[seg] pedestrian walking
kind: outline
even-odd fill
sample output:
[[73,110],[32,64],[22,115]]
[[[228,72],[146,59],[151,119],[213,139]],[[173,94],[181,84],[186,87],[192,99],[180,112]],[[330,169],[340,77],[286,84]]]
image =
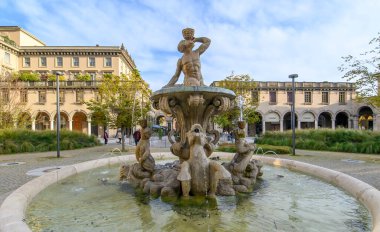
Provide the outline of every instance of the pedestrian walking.
[[140,130],[136,130],[133,135],[134,141],[135,141],[135,145],[137,145],[141,138],[141,135]]
[[108,141],[109,136],[107,131],[105,129],[104,131],[104,135],[103,136],[105,145],[106,143],[107,145]]

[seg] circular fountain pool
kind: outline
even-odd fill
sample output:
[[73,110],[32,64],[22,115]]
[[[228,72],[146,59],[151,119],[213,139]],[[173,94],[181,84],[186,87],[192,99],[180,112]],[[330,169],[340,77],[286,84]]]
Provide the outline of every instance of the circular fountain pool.
[[57,183],[50,186],[37,195],[27,209],[26,220],[32,231],[278,231],[370,231],[371,225],[371,217],[365,207],[341,190],[333,186],[312,177],[285,169],[265,165],[263,179],[257,183],[256,188],[251,194],[228,197],[217,197],[216,203],[200,198],[197,205],[188,205],[186,201],[179,201],[174,203],[166,202],[136,193],[132,188],[118,183],[118,167],[102,167],[61,180]]

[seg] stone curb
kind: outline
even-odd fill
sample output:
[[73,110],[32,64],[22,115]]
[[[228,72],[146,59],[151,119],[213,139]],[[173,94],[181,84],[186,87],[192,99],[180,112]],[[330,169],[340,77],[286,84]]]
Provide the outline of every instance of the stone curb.
[[[5,199],[0,208],[0,232],[32,232],[25,222],[25,212],[28,205],[38,193],[50,185],[70,176],[102,166],[118,164],[124,162],[135,161],[135,155],[125,155],[89,161],[63,167],[62,169],[50,172],[32,180],[16,190]],[[318,177],[329,183],[342,188],[358,199],[361,203],[365,205],[372,215],[373,227],[373,232],[380,232],[380,192],[373,187],[357,179],[343,173],[309,164],[291,160],[260,156],[253,156],[267,164],[284,167],[292,170],[296,170],[314,176]],[[152,153],[156,158],[161,159],[177,158],[169,152],[164,152],[160,153]],[[213,157],[218,156],[221,158],[233,158],[233,153],[218,152],[214,152]]]
[[359,201],[369,210],[372,217],[372,232],[380,232],[380,191],[370,185],[355,178],[346,174],[336,171],[318,166],[292,160],[260,156],[254,155],[253,158],[260,160],[266,164],[277,166],[284,167],[290,170],[294,170],[299,171],[306,174],[317,177],[327,182],[343,189],[354,197]]

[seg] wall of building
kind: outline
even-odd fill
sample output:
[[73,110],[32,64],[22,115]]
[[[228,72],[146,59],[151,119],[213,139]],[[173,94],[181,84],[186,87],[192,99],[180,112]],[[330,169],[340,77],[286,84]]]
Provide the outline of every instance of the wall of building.
[[[340,128],[380,130],[380,118],[379,109],[363,104],[359,103],[355,101],[356,93],[353,83],[339,82],[295,82],[295,105],[296,123],[295,127],[299,129]],[[291,124],[290,120],[292,99],[288,96],[292,91],[292,82],[255,82],[255,85],[240,85],[249,87],[243,90],[238,91],[248,93],[243,96],[253,96],[255,92],[259,94],[257,111],[262,120],[256,124],[247,126],[249,135],[253,135],[263,133],[267,131],[283,131],[291,129]],[[322,95],[328,93],[328,101],[323,103]],[[223,82],[215,82],[211,85],[222,87]],[[271,95],[275,96],[276,101],[271,102]],[[304,97],[310,94],[310,102]]]
[[0,37],[0,74],[4,74],[3,75],[7,72],[11,73],[18,70],[18,49],[15,47],[11,45],[6,43],[2,37]]
[[[78,130],[88,134],[93,133],[101,135],[103,133],[94,130],[91,121],[90,112],[84,102],[88,101],[96,97],[98,81],[95,80],[101,80],[104,73],[111,73],[117,75],[130,73],[132,69],[136,68],[133,61],[122,45],[121,47],[115,46],[47,46],[31,34],[19,27],[8,27],[0,26],[0,35],[6,35],[18,45],[12,46],[8,44],[0,37],[0,74],[4,74],[7,71],[27,71],[40,73],[42,77],[46,74],[53,74],[57,71],[63,72],[66,81],[60,82],[60,96],[65,98],[60,104],[61,126],[70,130]],[[56,82],[42,80],[37,82],[19,82],[20,87],[14,88],[13,92],[9,94],[14,102],[20,102],[21,91],[27,91],[27,101],[21,103],[23,111],[30,116],[31,125],[31,129],[35,130],[48,129],[55,129],[56,125],[56,109],[57,105],[56,100]],[[82,74],[90,74],[95,78],[87,82],[75,81],[75,75],[79,73]],[[10,52],[10,62],[4,62],[5,52]],[[79,57],[79,65],[74,67],[73,63],[73,57]],[[95,64],[93,67],[89,65],[89,57],[95,57]],[[105,58],[111,58],[112,64],[108,67],[105,62]],[[46,66],[41,65],[41,57],[46,57]],[[62,57],[62,65],[57,65],[57,57]],[[40,94],[44,92],[46,101],[41,101]],[[30,64],[25,66],[25,58],[30,59]],[[78,96],[82,96],[78,102]],[[100,131],[104,129],[99,127]],[[14,115],[15,119],[18,115]]]

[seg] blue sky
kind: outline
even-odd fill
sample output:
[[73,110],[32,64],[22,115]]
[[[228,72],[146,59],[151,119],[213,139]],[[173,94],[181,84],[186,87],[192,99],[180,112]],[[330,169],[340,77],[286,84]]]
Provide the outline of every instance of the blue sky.
[[[342,57],[350,54],[356,56],[370,48],[368,42],[380,32],[380,1],[376,0],[213,0],[206,1],[196,0],[119,0],[72,0],[0,0],[0,25],[9,26],[20,26],[33,34],[49,45],[119,45],[124,44],[134,60],[143,77],[150,85],[153,90],[159,89],[169,81],[175,71],[177,59],[182,55],[177,51],[177,44],[182,38],[181,30],[186,27],[194,27],[196,36],[208,36],[212,41],[208,50],[201,56],[203,76],[207,85],[214,81],[223,79],[233,71],[236,74],[248,74],[254,79],[260,81],[289,81],[288,75],[294,73],[299,75],[298,81],[344,81],[337,67],[343,63]],[[184,81],[181,75],[179,82]]]

